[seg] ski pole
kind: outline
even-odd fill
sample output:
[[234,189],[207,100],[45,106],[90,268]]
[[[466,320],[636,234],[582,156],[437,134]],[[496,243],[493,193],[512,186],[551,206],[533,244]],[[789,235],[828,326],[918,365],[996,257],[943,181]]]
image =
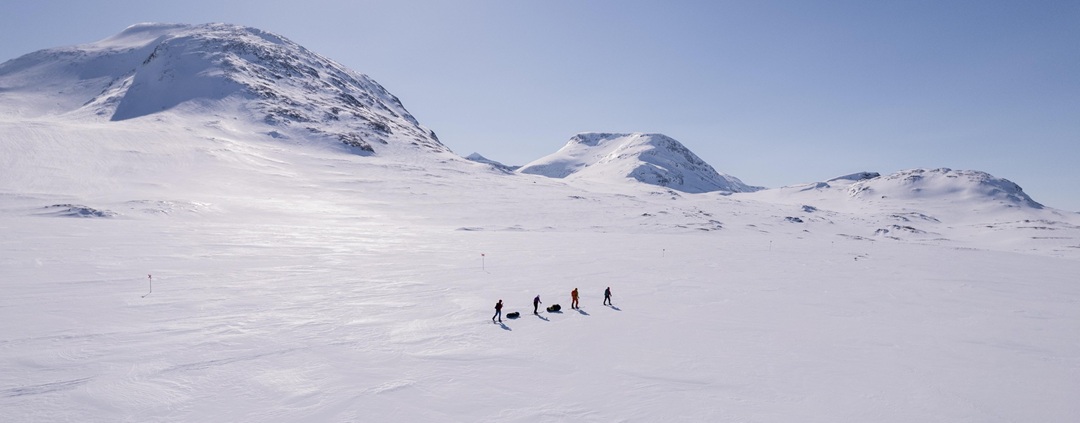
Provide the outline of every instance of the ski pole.
[[144,298],[152,293],[152,275],[150,274],[148,274],[148,278],[150,290],[147,294],[143,295],[142,298]]

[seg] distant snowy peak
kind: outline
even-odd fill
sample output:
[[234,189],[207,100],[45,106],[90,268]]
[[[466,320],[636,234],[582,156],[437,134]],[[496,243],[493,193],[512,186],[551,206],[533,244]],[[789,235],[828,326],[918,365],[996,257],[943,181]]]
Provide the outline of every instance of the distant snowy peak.
[[1027,207],[1040,209],[1044,206],[1030,198],[1018,185],[1008,180],[995,177],[985,172],[969,170],[954,170],[946,168],[936,169],[914,169],[898,172],[891,175],[862,180],[851,185],[847,193],[853,198],[891,198],[909,200],[934,199],[947,199],[955,201],[995,201],[1010,207]]
[[512,172],[520,168],[522,166],[514,166],[506,165],[500,162],[489,159],[479,154],[474,152],[464,158],[470,161],[486,164],[498,169],[508,172]]
[[827,181],[787,186],[748,194],[748,198],[785,204],[809,205],[817,209],[842,210],[919,211],[934,215],[946,215],[957,212],[961,215],[1012,210],[1043,209],[1044,206],[1030,198],[1019,186],[1008,180],[995,177],[985,172],[969,170],[954,170],[946,168],[930,169],[916,168],[883,176],[875,172],[860,172],[831,179]]
[[866,180],[876,178],[881,176],[880,173],[874,172],[867,172],[866,171],[838,177],[829,180],[826,182],[833,183],[848,183]]
[[866,171],[832,178],[825,182],[817,182],[805,184],[801,184],[784,187],[777,189],[783,191],[796,191],[803,192],[829,190],[845,189],[852,184],[861,181],[880,177],[880,174],[876,172],[864,172]]
[[226,24],[183,25],[175,24],[138,24],[104,40],[91,44],[43,50],[0,64],[0,99],[15,109],[0,112],[25,116],[75,114],[103,116],[113,120],[127,120],[170,110],[201,114],[247,113],[252,120],[272,127],[267,133],[294,132],[306,136],[331,138],[369,153],[380,149],[379,145],[410,146],[438,152],[448,152],[432,131],[422,128],[399,100],[376,82],[281,36],[253,28]]
[[559,151],[530,163],[517,170],[521,173],[534,174],[555,178],[576,178],[611,181],[619,181],[628,179],[690,193],[719,191],[734,192],[749,192],[762,189],[745,184],[733,176],[721,174],[676,140],[661,134],[632,133],[628,134],[602,133],[583,133],[575,136]]

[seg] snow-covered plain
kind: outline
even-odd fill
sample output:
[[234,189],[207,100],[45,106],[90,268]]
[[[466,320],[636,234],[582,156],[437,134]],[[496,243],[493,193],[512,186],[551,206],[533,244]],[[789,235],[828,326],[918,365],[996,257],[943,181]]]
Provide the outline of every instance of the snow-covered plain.
[[[1080,418],[1080,217],[1027,202],[1000,180],[972,171],[916,170],[867,181],[856,177],[748,193],[686,193],[637,182],[582,178],[562,179],[510,173],[433,148],[375,144],[375,154],[363,154],[323,136],[273,136],[267,128],[282,124],[228,113],[239,107],[228,98],[117,120],[28,109],[0,114],[0,404],[4,422],[303,421],[669,421],[804,422],[871,421],[1069,422]],[[497,325],[490,320],[497,299],[524,316]],[[564,306],[561,313],[530,314],[533,296]],[[569,291],[582,291],[581,312],[569,308]],[[603,306],[601,292],[610,285],[615,306]]]

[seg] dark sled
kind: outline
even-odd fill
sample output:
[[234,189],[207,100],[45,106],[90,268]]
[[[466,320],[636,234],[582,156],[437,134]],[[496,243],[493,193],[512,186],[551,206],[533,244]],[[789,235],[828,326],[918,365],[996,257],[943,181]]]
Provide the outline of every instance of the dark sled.
[[520,317],[520,313],[518,312],[509,312],[511,313],[507,313],[506,317],[509,319],[515,319]]
[[549,312],[560,312],[561,310],[561,306],[558,304],[554,304],[546,308],[546,310]]

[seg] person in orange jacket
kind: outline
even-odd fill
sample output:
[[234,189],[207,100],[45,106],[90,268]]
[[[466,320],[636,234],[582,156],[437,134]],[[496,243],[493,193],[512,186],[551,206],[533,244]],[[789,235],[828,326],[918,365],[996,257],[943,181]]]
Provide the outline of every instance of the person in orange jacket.
[[579,296],[578,289],[574,288],[571,293],[572,301],[572,309],[577,309],[579,306]]

